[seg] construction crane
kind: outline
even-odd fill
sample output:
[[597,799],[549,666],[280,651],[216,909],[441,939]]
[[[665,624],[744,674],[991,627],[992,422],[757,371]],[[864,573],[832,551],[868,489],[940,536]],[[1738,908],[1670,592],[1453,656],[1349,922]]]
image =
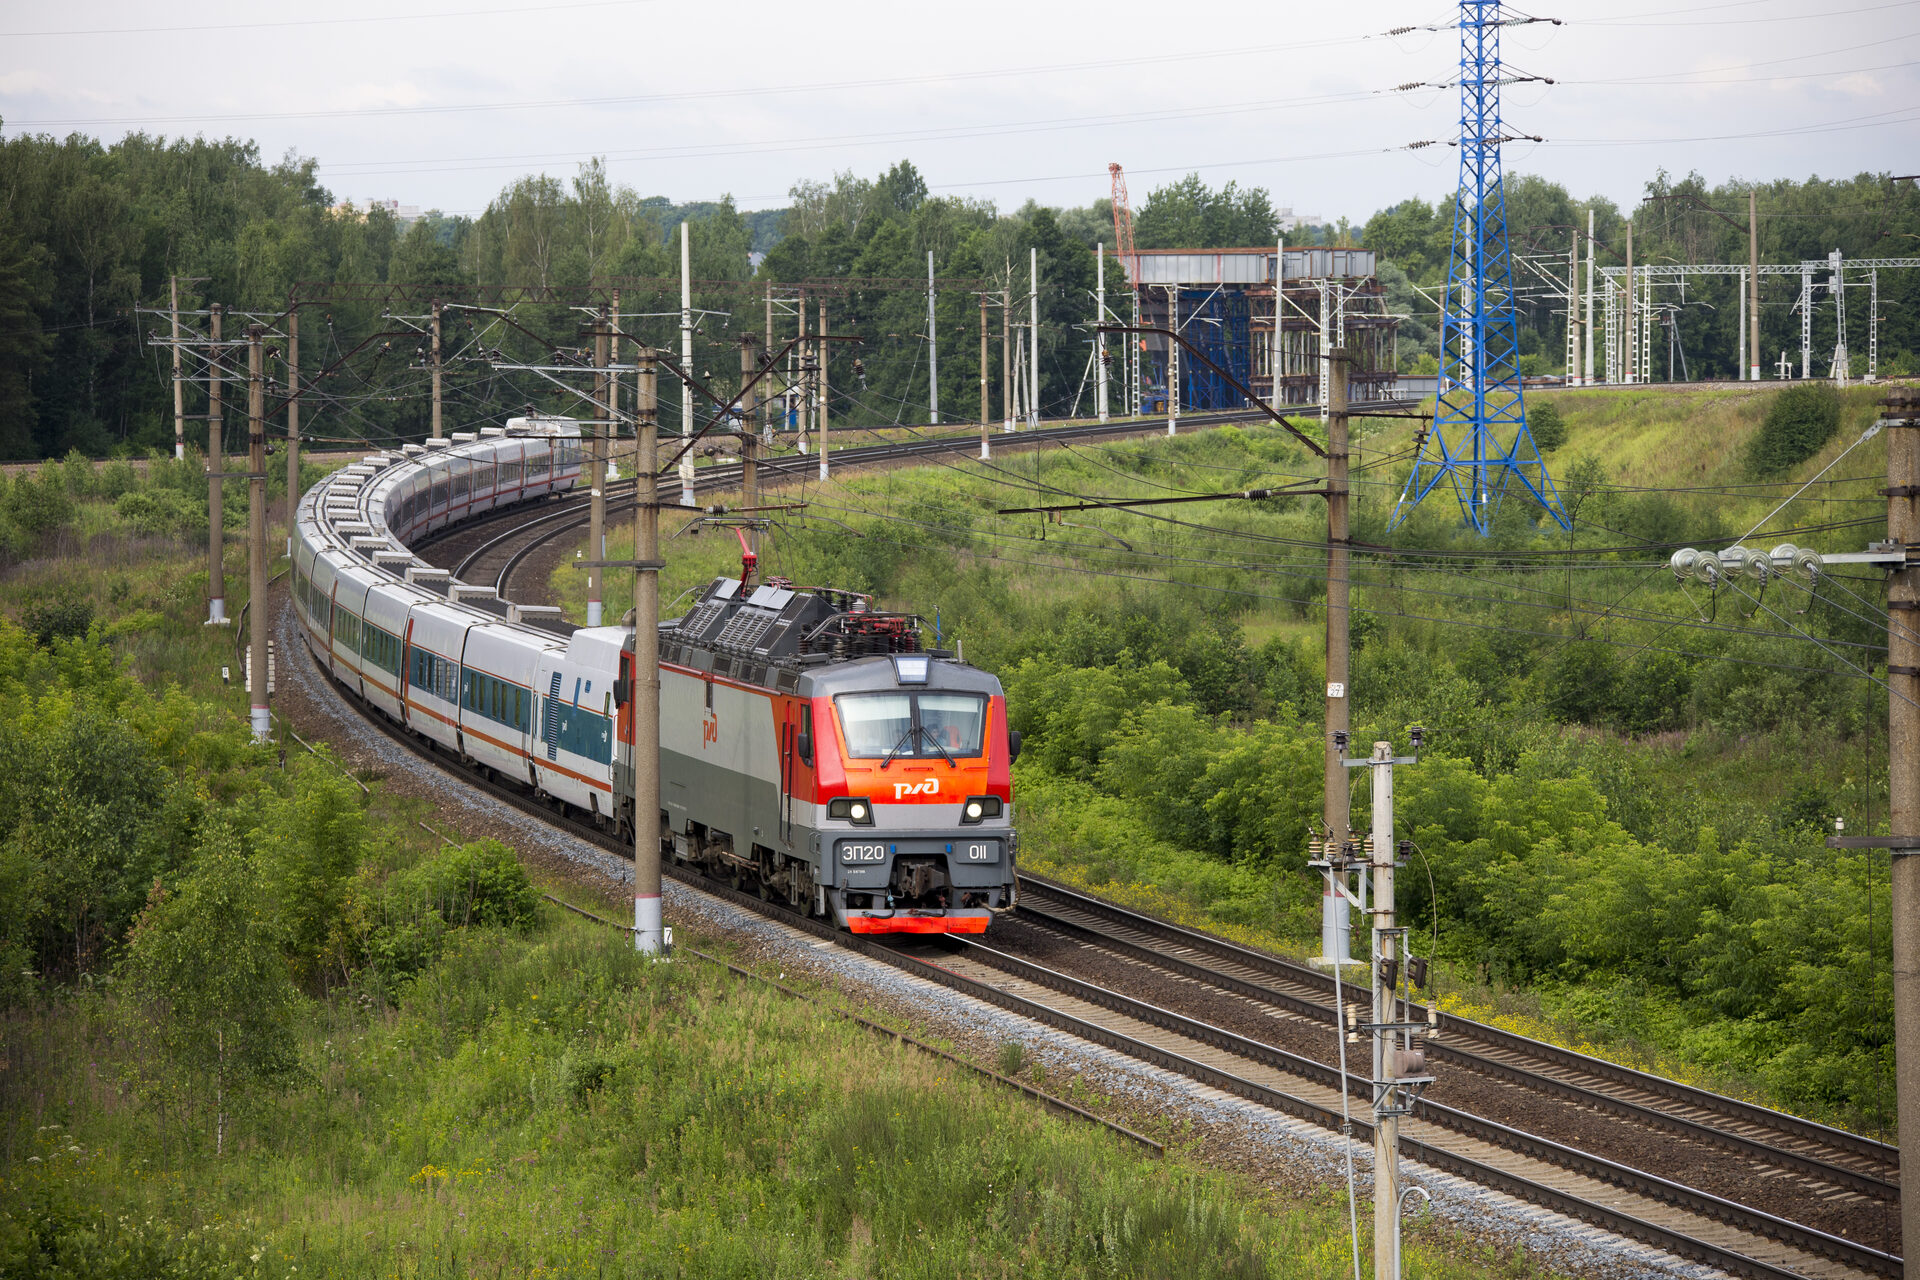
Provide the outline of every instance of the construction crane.
[[[1129,287],[1134,299],[1133,325],[1140,325],[1139,297],[1139,265],[1135,244],[1132,212],[1123,168],[1117,161],[1109,164],[1112,186],[1112,214],[1114,226],[1116,254],[1127,272]],[[1137,416],[1139,412],[1140,354],[1143,343],[1136,338],[1127,344],[1126,379],[1126,407],[1129,415]]]

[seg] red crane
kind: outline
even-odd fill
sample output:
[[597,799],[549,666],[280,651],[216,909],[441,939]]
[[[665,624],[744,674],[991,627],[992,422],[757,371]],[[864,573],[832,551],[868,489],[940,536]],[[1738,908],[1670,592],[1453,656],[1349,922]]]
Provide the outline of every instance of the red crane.
[[1138,266],[1134,238],[1132,213],[1123,168],[1118,162],[1108,165],[1112,181],[1112,213],[1114,225],[1116,254],[1127,270],[1130,285],[1138,278]]

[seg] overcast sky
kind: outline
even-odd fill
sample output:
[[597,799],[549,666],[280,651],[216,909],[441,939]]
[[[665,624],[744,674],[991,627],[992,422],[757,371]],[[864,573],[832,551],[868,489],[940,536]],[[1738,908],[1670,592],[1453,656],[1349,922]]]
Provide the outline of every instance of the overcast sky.
[[[1407,195],[1444,196],[1457,179],[1458,91],[1397,85],[1450,82],[1460,53],[1456,30],[1386,31],[1448,23],[1457,10],[1444,3],[1265,4],[1111,1],[1095,6],[991,0],[963,5],[606,0],[525,7],[510,0],[343,0],[323,6],[207,0],[197,5],[0,3],[0,114],[5,132],[224,134],[256,139],[264,156],[311,155],[334,195],[477,214],[509,180],[534,171],[570,178],[583,158],[605,155],[616,182],[681,201],[732,194],[743,209],[784,205],[794,182],[849,169],[866,176],[909,157],[937,193],[976,195],[1009,210],[1031,197],[1052,205],[1084,204],[1107,194],[1109,160],[1126,166],[1136,207],[1151,188],[1188,172],[1268,188],[1278,206],[1355,222]],[[1505,165],[1626,203],[1657,168],[1720,180],[1920,171],[1920,0],[1678,0],[1536,0],[1564,24],[1509,27],[1502,38],[1510,74],[1552,78],[1505,89],[1508,132],[1545,138],[1506,147]]]

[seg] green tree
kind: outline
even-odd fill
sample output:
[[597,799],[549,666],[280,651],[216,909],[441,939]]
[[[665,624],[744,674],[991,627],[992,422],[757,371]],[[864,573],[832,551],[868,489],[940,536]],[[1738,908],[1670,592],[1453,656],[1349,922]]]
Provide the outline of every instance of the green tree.
[[254,1087],[285,1079],[298,1069],[292,1021],[299,1000],[282,954],[283,937],[276,920],[276,906],[232,830],[217,826],[207,832],[191,873],[170,890],[156,885],[129,938],[124,970],[131,992],[148,1010],[171,1062],[211,1092],[215,1154],[223,1154],[231,1108]]
[[1775,394],[1758,432],[1748,441],[1747,464],[1755,476],[1768,477],[1780,475],[1819,452],[1838,430],[1841,413],[1840,395],[1833,387],[1824,384],[1797,383]]
[[1196,174],[1190,174],[1179,181],[1151,192],[1135,217],[1135,241],[1139,248],[1208,248],[1270,245],[1276,242],[1279,223],[1265,188],[1241,189],[1232,179],[1216,192]]

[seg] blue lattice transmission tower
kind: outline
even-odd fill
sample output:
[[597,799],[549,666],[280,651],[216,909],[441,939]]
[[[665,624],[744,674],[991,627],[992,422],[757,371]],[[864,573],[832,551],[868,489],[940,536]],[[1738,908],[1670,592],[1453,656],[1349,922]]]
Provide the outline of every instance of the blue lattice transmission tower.
[[1518,332],[1500,155],[1501,143],[1508,141],[1500,110],[1501,85],[1535,77],[1509,75],[1500,62],[1501,29],[1542,20],[1507,14],[1499,0],[1460,0],[1460,169],[1441,337],[1440,390],[1433,426],[1423,440],[1391,525],[1396,528],[1442,480],[1450,484],[1468,521],[1483,535],[1488,533],[1510,482],[1517,480],[1564,529],[1569,523],[1527,425],[1518,360]]

